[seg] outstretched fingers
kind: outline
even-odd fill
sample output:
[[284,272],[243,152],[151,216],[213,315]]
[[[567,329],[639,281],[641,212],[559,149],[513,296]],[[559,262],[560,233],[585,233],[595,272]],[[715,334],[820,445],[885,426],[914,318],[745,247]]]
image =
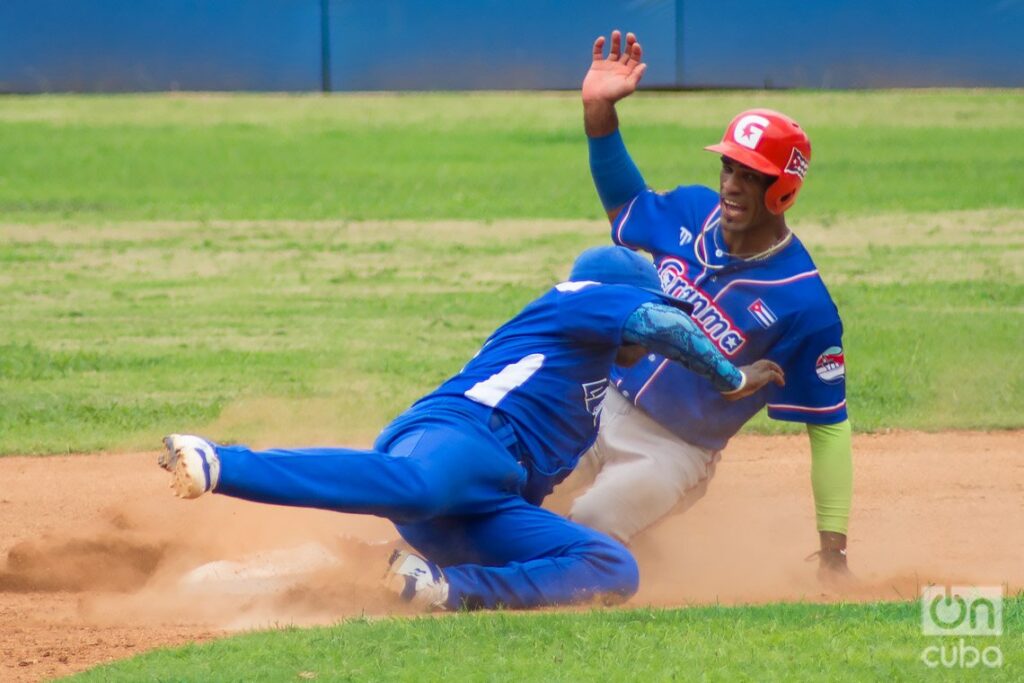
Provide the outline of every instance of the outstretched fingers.
[[608,59],[614,61],[618,61],[621,56],[622,35],[618,29],[612,31],[611,38],[611,45]]
[[626,37],[626,49],[627,55],[626,66],[630,67],[639,63],[643,58],[643,49],[640,45],[640,42],[632,33]]
[[628,33],[626,39],[624,48],[618,60],[619,61],[624,64],[628,64],[632,56],[637,41],[635,35],[632,33]]
[[606,59],[610,62],[618,62],[631,67],[641,62],[643,54],[642,48],[633,32],[626,33],[624,45],[621,31],[613,30],[611,34],[610,47],[607,59],[604,55],[604,48],[607,41],[604,35],[596,37],[592,47],[592,61],[601,61]]

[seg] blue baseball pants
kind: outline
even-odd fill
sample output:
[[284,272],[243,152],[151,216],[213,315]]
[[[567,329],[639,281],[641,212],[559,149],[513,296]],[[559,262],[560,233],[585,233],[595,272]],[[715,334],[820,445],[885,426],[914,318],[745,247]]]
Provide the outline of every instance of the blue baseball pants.
[[222,467],[216,493],[259,502],[375,515],[391,519],[404,539],[428,559],[440,566],[449,584],[448,608],[530,607],[579,603],[601,596],[629,597],[638,589],[638,566],[629,551],[614,539],[526,502],[521,494],[529,476],[526,468],[500,443],[485,422],[460,410],[436,408],[409,411],[383,431],[371,451],[336,448],[277,449],[255,452],[243,446],[215,446]]

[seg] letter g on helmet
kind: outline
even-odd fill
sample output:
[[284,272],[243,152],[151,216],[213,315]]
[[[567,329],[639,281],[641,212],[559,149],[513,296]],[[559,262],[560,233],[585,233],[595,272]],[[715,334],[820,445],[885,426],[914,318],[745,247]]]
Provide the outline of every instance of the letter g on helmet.
[[776,179],[769,187],[765,195],[765,205],[772,214],[781,214],[793,205],[807,173],[811,156],[811,146],[809,138],[799,124],[784,114],[768,109],[754,109],[739,113],[729,124],[720,143],[704,148],[709,151],[716,152]]

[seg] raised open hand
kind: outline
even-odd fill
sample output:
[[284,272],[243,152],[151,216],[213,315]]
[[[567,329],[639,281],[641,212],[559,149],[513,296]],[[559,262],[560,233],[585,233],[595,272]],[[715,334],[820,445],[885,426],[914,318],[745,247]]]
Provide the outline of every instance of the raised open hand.
[[611,44],[608,58],[604,57],[605,36],[601,36],[596,39],[593,46],[593,60],[582,86],[582,98],[584,103],[601,102],[612,104],[634,92],[646,69],[646,64],[641,62],[642,49],[634,34],[627,32],[624,50],[622,44],[622,33],[615,29],[611,35]]

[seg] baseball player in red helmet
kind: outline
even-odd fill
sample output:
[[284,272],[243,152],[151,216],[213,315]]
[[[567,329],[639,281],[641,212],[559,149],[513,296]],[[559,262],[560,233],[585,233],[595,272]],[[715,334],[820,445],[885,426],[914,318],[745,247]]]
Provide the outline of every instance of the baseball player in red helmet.
[[813,157],[807,133],[789,116],[765,108],[741,112],[729,123],[720,142],[705,148],[721,156],[719,187],[684,186],[662,193],[651,191],[625,149],[614,104],[634,92],[645,70],[641,45],[631,33],[624,38],[615,30],[607,58],[603,35],[594,42],[592,63],[581,88],[593,181],[611,222],[613,242],[652,254],[666,292],[694,304],[693,320],[726,356],[739,364],[764,355],[785,369],[786,387],[767,387],[732,405],[719,399],[704,378],[683,375],[654,353],[632,367],[614,368],[597,441],[584,460],[594,479],[590,488],[573,502],[571,518],[627,541],[666,515],[685,508],[701,496],[729,439],[765,405],[770,418],[805,423],[813,455],[811,474],[820,542],[819,574],[823,579],[847,581],[846,537],[852,490],[851,433],[846,407],[842,324],[837,310],[808,252],[787,224],[785,213],[798,197]]

